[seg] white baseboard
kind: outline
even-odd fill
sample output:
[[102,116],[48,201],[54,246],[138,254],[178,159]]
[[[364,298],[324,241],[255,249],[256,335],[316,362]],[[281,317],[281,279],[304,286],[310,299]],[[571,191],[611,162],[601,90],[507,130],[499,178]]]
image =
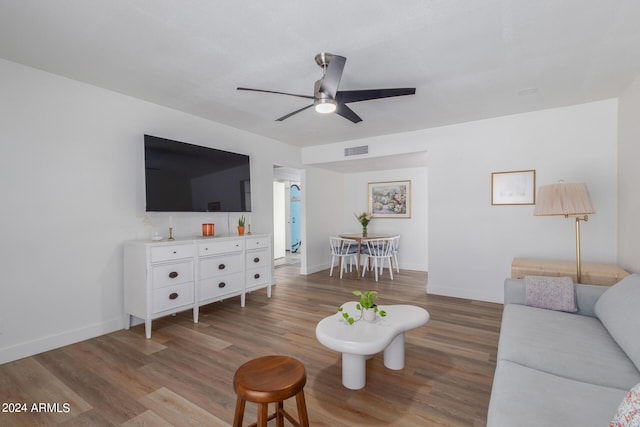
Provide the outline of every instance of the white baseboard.
[[32,356],[40,353],[99,336],[122,329],[124,325],[124,319],[121,317],[116,319],[112,319],[108,321],[80,328],[17,344],[0,349],[0,364],[6,363],[26,357]]
[[497,303],[503,303],[502,299],[498,298],[493,299],[487,298],[488,296],[486,292],[482,292],[482,290],[472,290],[468,288],[460,288],[442,287],[427,285],[426,288],[426,293],[436,295],[452,297],[465,299]]

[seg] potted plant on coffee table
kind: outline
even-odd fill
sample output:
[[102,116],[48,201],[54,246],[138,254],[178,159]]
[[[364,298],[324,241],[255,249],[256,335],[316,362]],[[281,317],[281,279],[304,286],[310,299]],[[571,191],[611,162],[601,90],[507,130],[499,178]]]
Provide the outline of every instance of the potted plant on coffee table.
[[359,290],[355,290],[351,293],[356,296],[360,297],[356,309],[360,311],[360,317],[356,320],[343,310],[343,307],[338,308],[338,312],[340,312],[346,321],[350,324],[360,320],[374,321],[376,313],[381,317],[385,317],[387,313],[383,310],[379,310],[375,302],[378,292],[376,291],[367,291],[363,292]]

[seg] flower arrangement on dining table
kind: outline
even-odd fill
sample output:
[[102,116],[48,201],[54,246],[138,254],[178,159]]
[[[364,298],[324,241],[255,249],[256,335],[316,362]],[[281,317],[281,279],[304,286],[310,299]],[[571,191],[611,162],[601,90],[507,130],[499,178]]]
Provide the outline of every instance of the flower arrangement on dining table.
[[362,226],[362,235],[363,237],[367,237],[367,229],[368,225],[373,217],[372,213],[368,212],[364,212],[359,215],[354,213],[354,215]]

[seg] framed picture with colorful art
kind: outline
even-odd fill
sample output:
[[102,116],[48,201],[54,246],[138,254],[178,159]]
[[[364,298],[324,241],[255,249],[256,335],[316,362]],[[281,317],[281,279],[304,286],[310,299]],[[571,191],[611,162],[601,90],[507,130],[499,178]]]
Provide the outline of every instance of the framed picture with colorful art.
[[374,218],[411,218],[411,180],[404,181],[376,182],[368,183],[368,209],[372,214]]

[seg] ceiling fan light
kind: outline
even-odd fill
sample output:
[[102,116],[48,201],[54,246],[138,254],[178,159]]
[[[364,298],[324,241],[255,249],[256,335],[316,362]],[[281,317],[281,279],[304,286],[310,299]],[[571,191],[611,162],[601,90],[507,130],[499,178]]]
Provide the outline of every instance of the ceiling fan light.
[[337,107],[336,101],[333,99],[326,98],[317,99],[314,103],[316,112],[323,114],[327,114],[335,112]]

